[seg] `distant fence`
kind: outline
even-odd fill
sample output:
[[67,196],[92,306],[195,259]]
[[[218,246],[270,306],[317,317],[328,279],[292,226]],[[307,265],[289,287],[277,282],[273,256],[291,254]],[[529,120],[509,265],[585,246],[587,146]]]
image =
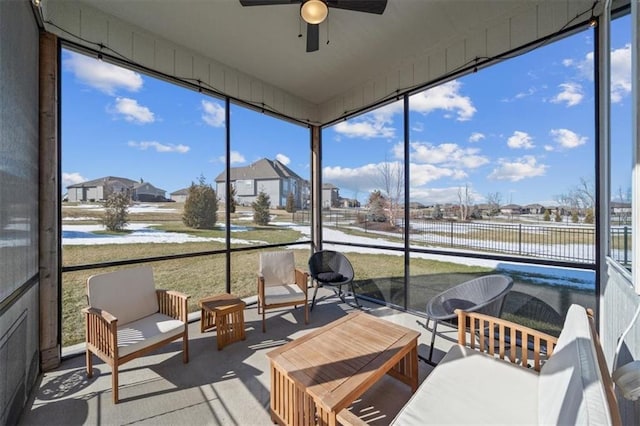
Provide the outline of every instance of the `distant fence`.
[[[410,238],[412,242],[440,248],[448,247],[468,250],[534,257],[554,260],[584,263],[595,263],[595,229],[591,226],[578,226],[560,223],[528,224],[521,223],[515,224],[485,223],[481,221],[465,222],[418,218],[410,220]],[[375,222],[370,221],[365,212],[329,210],[323,212],[323,222],[324,226],[347,227],[357,227],[366,232],[373,232]],[[629,267],[632,261],[631,252],[631,226],[613,226],[610,233],[611,247],[611,256],[620,263]],[[309,211],[295,212],[292,218],[295,223],[310,223]],[[404,220],[399,220],[397,224],[399,230],[398,237],[403,238]]]

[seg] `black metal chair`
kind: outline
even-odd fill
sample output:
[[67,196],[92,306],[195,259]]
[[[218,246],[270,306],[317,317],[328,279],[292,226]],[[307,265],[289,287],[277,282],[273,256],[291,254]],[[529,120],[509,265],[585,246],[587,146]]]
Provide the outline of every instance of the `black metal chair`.
[[437,326],[440,321],[453,319],[457,317],[455,310],[460,309],[469,312],[477,312],[496,317],[501,315],[505,297],[513,285],[513,279],[505,275],[495,274],[473,279],[448,289],[433,297],[426,305],[427,327],[430,319],[434,320],[428,362],[432,362],[433,351]]
[[357,298],[353,283],[354,277],[354,271],[352,266],[348,259],[341,253],[334,251],[325,250],[314,253],[310,258],[308,264],[311,277],[316,283],[311,306],[312,311],[315,303],[318,287],[327,286],[333,287],[334,293],[346,304],[345,295],[342,290],[342,286],[348,285],[353,296],[356,306],[360,307]]

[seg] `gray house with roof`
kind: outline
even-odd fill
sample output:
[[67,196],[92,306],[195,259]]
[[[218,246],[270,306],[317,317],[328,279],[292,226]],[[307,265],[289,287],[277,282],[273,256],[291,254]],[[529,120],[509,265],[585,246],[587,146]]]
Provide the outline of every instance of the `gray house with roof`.
[[129,193],[133,201],[141,201],[145,202],[154,201],[164,201],[166,191],[162,189],[157,188],[148,182],[140,181],[120,177],[109,176],[67,186],[67,200],[70,202],[89,202],[105,200],[113,193],[121,192],[125,192]]
[[[263,158],[247,166],[230,168],[230,181],[236,192],[235,197],[236,203],[240,205],[249,205],[254,202],[258,194],[263,192],[270,197],[271,207],[285,206],[289,193],[293,193],[296,207],[301,208],[306,205],[309,194],[308,182],[278,160],[271,160]],[[221,200],[226,199],[225,170],[216,177],[216,192]]]

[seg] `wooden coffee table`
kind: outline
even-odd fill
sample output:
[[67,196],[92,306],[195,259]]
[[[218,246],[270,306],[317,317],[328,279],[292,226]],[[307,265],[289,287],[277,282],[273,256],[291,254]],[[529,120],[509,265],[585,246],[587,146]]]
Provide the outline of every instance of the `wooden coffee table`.
[[241,340],[245,340],[244,311],[246,305],[244,301],[231,294],[222,294],[201,299],[198,303],[201,309],[201,319],[200,324],[202,333],[215,326],[218,351],[230,343]]
[[386,373],[408,384],[414,393],[418,386],[418,372],[417,339],[420,333],[364,313],[358,312],[344,317],[268,353],[271,375],[271,397],[270,410],[272,420],[282,425],[336,425],[336,414],[348,407]]

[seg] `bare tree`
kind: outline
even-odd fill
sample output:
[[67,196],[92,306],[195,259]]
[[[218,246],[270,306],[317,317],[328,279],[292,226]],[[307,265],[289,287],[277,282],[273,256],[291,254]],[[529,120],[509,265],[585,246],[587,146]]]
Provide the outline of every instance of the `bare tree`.
[[502,195],[498,192],[491,192],[486,195],[486,200],[489,207],[489,213],[492,217],[500,212],[500,208],[502,201]]
[[469,185],[467,182],[464,187],[459,187],[458,190],[459,210],[460,214],[460,220],[463,221],[468,220],[471,212],[471,207],[473,203],[473,197],[470,191]]
[[576,185],[570,188],[568,192],[555,196],[556,200],[561,207],[564,207],[573,213],[584,212],[585,214],[589,211],[592,211],[595,206],[595,187],[592,179],[581,177],[579,184]]
[[390,225],[394,227],[397,225],[397,221],[404,199],[404,163],[400,161],[393,162],[385,161],[378,166],[380,173],[380,183],[385,200],[386,200],[388,212],[388,218]]

